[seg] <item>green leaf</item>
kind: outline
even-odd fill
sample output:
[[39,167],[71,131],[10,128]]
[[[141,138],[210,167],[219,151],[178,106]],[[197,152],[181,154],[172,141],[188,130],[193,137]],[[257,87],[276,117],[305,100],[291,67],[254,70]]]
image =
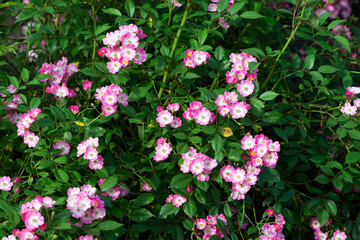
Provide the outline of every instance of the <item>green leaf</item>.
[[145,97],[145,96],[148,92],[151,87],[151,84],[147,84],[146,86],[140,87],[135,88],[129,95],[128,100],[129,102],[136,101],[144,97]]
[[187,79],[193,79],[201,77],[201,76],[195,73],[191,72],[187,72],[183,77]]
[[351,129],[356,127],[359,126],[359,123],[355,121],[348,121],[342,126],[348,129]]
[[105,180],[102,184],[100,188],[102,192],[103,191],[106,191],[114,187],[118,182],[118,177],[116,176],[111,176]]
[[317,155],[313,155],[310,159],[310,161],[311,161],[318,164],[322,163],[323,161],[327,159],[327,156],[324,154],[315,154]]
[[345,163],[350,165],[350,164],[359,162],[360,160],[360,152],[350,152],[348,153],[347,153],[345,161]]
[[250,104],[254,107],[259,111],[264,108],[265,108],[264,102],[261,101],[261,100],[253,98],[250,99]]
[[65,171],[61,169],[56,169],[54,173],[55,173],[55,178],[60,181],[62,182],[66,182],[65,183],[69,181],[69,176]]
[[71,227],[70,223],[66,222],[61,222],[63,223],[60,223],[56,229],[61,230],[67,230],[71,229]]
[[323,174],[319,175],[313,180],[319,182],[321,184],[327,184],[329,183],[329,179],[324,175]]
[[310,22],[315,26],[318,26],[319,24],[319,19],[317,15],[315,14],[311,14],[309,18]]
[[208,35],[208,33],[207,29],[203,29],[198,35],[198,41],[201,46],[205,41]]
[[336,41],[346,49],[349,53],[351,52],[350,48],[350,44],[348,40],[344,37],[340,36],[336,36],[334,37]]
[[323,208],[319,208],[321,209],[318,209],[316,213],[316,217],[319,222],[322,225],[320,226],[324,226],[327,222],[329,218],[329,213]]
[[224,11],[229,4],[229,0],[222,0],[218,3],[217,10],[219,13],[220,13]]
[[212,142],[212,148],[214,149],[215,153],[215,158],[219,163],[222,159],[222,158],[220,154],[223,150],[224,145],[225,141],[219,134],[215,134],[215,136],[211,142]]
[[135,9],[135,5],[133,1],[134,0],[126,0],[125,5],[125,9],[128,15],[131,17],[134,15]]
[[178,208],[171,203],[169,203],[165,204],[165,205],[161,207],[159,215],[160,218],[165,218],[169,215],[173,214],[179,210]]
[[38,13],[38,10],[37,9],[32,7],[27,7],[29,8],[24,8],[22,12],[20,14],[17,20],[15,21],[18,22],[23,21],[28,19],[34,16]]
[[170,52],[170,51],[169,47],[168,47],[164,45],[162,45],[160,49],[160,53],[164,56],[169,56]]
[[206,88],[202,88],[198,87],[199,91],[200,89],[201,94],[201,98],[206,102],[210,101],[209,100],[209,99],[213,98],[211,99],[215,99],[217,98],[216,94],[213,93],[213,92]]
[[41,103],[41,99],[38,97],[33,97],[30,102],[29,107],[32,109],[39,107]]
[[217,48],[216,46],[215,53],[215,58],[219,61],[221,61],[225,55],[225,51],[223,47],[219,46]]
[[341,176],[337,177],[336,177],[332,180],[334,187],[335,187],[340,190],[342,190],[344,185],[343,181],[342,180]]
[[339,138],[343,138],[347,135],[348,131],[343,127],[338,127],[336,131],[337,134]]
[[104,220],[106,221],[102,221],[97,225],[97,229],[104,231],[114,230],[124,225],[124,224],[116,222],[117,221],[111,220]]
[[274,99],[280,94],[270,91],[268,91],[260,95],[260,99],[265,101],[269,101]]
[[[308,73],[312,76],[312,78],[316,80],[316,82],[318,81],[322,81],[320,82],[324,81],[324,79],[322,75],[317,71],[312,71]],[[317,84],[318,83],[314,84],[317,85]]]
[[19,82],[19,81],[16,77],[10,76],[9,79],[10,83],[16,88],[19,88],[20,87]]
[[264,16],[256,12],[252,11],[248,11],[243,13],[239,16],[242,18],[249,19],[256,19],[264,17]]
[[183,207],[184,213],[190,217],[196,216],[195,215],[197,212],[197,207],[195,202],[191,199],[189,199],[184,205]]
[[184,189],[190,184],[192,180],[192,176],[189,174],[179,174],[175,176],[174,176],[171,182],[170,187],[173,188]]
[[315,55],[313,54],[308,54],[305,59],[305,63],[304,64],[305,68],[310,70],[310,68],[311,70],[313,66],[315,61]]
[[153,201],[155,197],[154,196],[153,194],[149,193],[146,193],[142,194],[134,200],[133,201],[135,207],[139,207],[147,205]]
[[195,192],[195,196],[198,202],[202,204],[206,204],[207,203],[206,196],[206,192],[200,189],[196,189]]
[[113,26],[109,26],[108,24],[102,24],[104,25],[100,25],[96,27],[95,34],[96,35],[98,36],[99,35],[103,32],[111,28]]
[[131,213],[130,218],[132,221],[139,222],[144,222],[148,220],[150,218],[154,216],[151,212],[144,208],[140,208],[135,210]]
[[107,9],[103,9],[102,11],[107,14],[119,16],[122,16],[121,12],[117,9],[113,8],[109,8]]
[[64,112],[59,108],[53,105],[51,105],[50,108],[51,112],[53,115],[54,116],[59,119],[59,120],[64,121],[66,120],[66,116]]
[[360,140],[360,131],[358,130],[349,130],[348,132],[350,137],[357,140]]
[[323,65],[319,67],[318,71],[321,73],[336,73],[334,72],[338,71],[338,69],[331,65]]
[[246,2],[247,1],[243,1],[239,3],[236,3],[232,6],[230,10],[230,14],[233,15],[239,11],[245,6]]
[[281,138],[285,141],[288,142],[288,137],[285,131],[279,128],[274,128],[275,133]]
[[88,76],[99,78],[99,77],[103,77],[104,75],[99,71],[95,69],[93,69],[89,67],[85,68],[79,71],[81,72]]
[[329,215],[336,216],[337,212],[337,207],[334,201],[329,199],[326,199],[324,203],[326,210],[331,214]]
[[21,78],[24,82],[28,82],[29,78],[29,70],[25,68],[23,68],[21,74]]
[[336,26],[342,23],[348,21],[346,20],[335,20],[330,23],[329,24],[327,27],[328,30],[330,30]]
[[225,216],[231,218],[233,215],[232,209],[231,208],[227,202],[224,207],[224,212]]

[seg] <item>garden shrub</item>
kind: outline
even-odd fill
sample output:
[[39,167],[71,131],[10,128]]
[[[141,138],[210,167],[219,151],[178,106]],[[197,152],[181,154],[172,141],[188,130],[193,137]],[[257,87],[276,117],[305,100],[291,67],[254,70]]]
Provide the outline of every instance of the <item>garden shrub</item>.
[[360,28],[348,1],[294,0],[289,1],[205,0],[80,1],[76,0],[17,0],[0,4],[0,57],[0,115],[0,191],[0,236],[7,240],[56,239],[286,239],[360,239],[360,178],[359,81]]

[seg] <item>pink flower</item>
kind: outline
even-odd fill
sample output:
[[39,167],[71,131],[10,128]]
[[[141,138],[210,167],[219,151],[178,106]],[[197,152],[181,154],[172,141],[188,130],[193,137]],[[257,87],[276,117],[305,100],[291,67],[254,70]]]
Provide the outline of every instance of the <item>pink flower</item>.
[[164,109],[164,107],[162,106],[158,106],[156,110],[158,112],[162,112]]
[[187,201],[186,198],[180,195],[176,194],[176,196],[175,194],[172,200],[173,205],[179,208],[181,206]]
[[44,197],[43,200],[43,206],[47,208],[49,208],[53,207],[56,202],[49,197]]
[[347,115],[354,115],[356,114],[356,110],[357,110],[356,106],[352,106],[351,104],[347,102],[342,108],[341,106],[341,112]]
[[104,56],[107,50],[107,48],[105,47],[101,48],[98,50],[98,56],[100,56],[100,57]]
[[241,96],[246,97],[252,94],[254,90],[255,87],[252,81],[248,80],[245,80],[241,81],[241,83],[237,85],[237,89]]
[[96,159],[94,159],[90,160],[89,164],[89,168],[92,169],[102,169],[104,160],[102,156],[100,155],[98,155]]
[[0,190],[5,191],[10,191],[12,186],[13,186],[13,182],[11,182],[11,178],[8,176],[3,176],[5,177],[0,177]]
[[174,117],[173,116],[173,120],[170,124],[171,127],[173,128],[177,128],[181,126],[182,124],[182,122],[180,118]]
[[70,145],[68,144],[64,141],[59,141],[61,142],[58,142],[54,145],[54,149],[60,149],[63,151],[58,155],[68,155],[70,149]]
[[343,240],[347,239],[347,237],[345,233],[346,232],[340,232],[342,231],[338,230],[333,233],[333,238],[332,236],[331,240]]
[[267,215],[271,217],[272,216],[276,213],[271,209],[267,209],[266,211]]
[[14,180],[14,182],[19,183],[20,181],[20,177],[15,177]]
[[189,193],[193,191],[193,189],[192,185],[190,185],[186,187],[186,189]]
[[206,229],[204,228],[208,225],[207,224],[206,220],[202,218],[198,218],[196,222],[196,227],[200,230]]
[[195,121],[199,124],[201,125],[205,125],[209,124],[211,116],[211,112],[207,109],[204,107],[200,110],[195,112],[194,117]]
[[321,226],[319,222],[316,218],[312,218],[310,222],[310,227],[314,230],[320,230]]
[[76,105],[71,105],[70,107],[69,105],[69,110],[73,112],[73,114],[77,114],[79,110],[79,107]]
[[39,137],[37,136],[35,136],[35,134],[30,132],[26,132],[24,136],[24,143],[28,144],[29,147],[32,148],[36,146],[39,140]]
[[83,88],[85,91],[90,88],[91,88],[92,84],[92,83],[93,82],[89,81],[85,80],[87,81],[83,81]]
[[44,218],[39,211],[31,210],[26,213],[24,222],[27,229],[35,229],[44,224]]
[[167,106],[167,110],[172,111],[170,112],[174,112],[178,111],[180,107],[178,103],[173,103],[175,104],[170,104]]
[[156,119],[157,121],[160,125],[160,127],[164,127],[169,124],[173,122],[173,117],[169,111],[167,110],[163,110],[165,111],[162,111],[158,113],[158,117]]
[[142,190],[149,192],[152,191],[152,187],[144,181],[142,183]]
[[227,182],[232,182],[233,180],[233,176],[235,172],[234,168],[230,165],[226,165],[228,166],[225,166],[220,169],[220,173],[223,179]]

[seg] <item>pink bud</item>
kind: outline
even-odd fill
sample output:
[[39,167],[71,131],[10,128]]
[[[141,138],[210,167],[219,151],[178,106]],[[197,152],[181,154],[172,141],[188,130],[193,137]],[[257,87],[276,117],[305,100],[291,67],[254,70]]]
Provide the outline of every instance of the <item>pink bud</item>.
[[160,106],[158,106],[156,110],[158,112],[162,112],[164,109],[164,107]]
[[346,91],[345,94],[345,98],[350,99],[354,96],[354,93],[350,91]]
[[105,55],[107,48],[103,47],[104,48],[100,48],[98,51],[98,56],[102,57],[103,56]]
[[14,180],[15,182],[19,183],[20,182],[20,178],[19,177],[15,177]]
[[186,187],[186,189],[189,193],[193,191],[193,189],[192,185],[190,185]]
[[19,192],[19,188],[16,188],[15,191],[17,194]]

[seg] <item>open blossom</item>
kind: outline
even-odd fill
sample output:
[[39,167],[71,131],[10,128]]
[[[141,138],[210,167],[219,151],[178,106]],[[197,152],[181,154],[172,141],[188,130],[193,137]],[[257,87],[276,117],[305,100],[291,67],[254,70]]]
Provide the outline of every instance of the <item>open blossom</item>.
[[11,178],[8,176],[3,176],[5,177],[0,177],[0,190],[5,191],[10,191],[12,186],[13,186],[13,182],[11,182]]
[[144,181],[142,183],[142,190],[149,192],[152,191],[152,187]]
[[167,159],[172,150],[170,144],[166,142],[166,138],[159,138],[157,142],[156,152],[154,158],[154,160],[158,162]]
[[90,88],[91,88],[92,84],[92,82],[87,80],[85,81],[83,81],[83,88],[85,91]]
[[58,155],[66,155],[68,154],[70,149],[70,145],[64,141],[59,141],[61,142],[58,142],[54,145],[54,149],[60,149],[63,151]]
[[341,112],[347,115],[355,115],[356,113],[357,108],[356,106],[352,106],[351,104],[347,102],[342,108],[341,106]]
[[75,114],[77,114],[79,110],[79,107],[76,105],[71,105],[70,107],[69,105],[69,110],[73,112]]
[[173,122],[173,117],[171,113],[167,110],[164,110],[158,113],[158,117],[156,119],[157,121],[160,125],[160,127],[164,127],[169,124]]
[[330,239],[333,240],[343,240],[347,239],[347,237],[345,233],[346,232],[341,232],[340,230],[336,230],[333,234],[332,238]]

